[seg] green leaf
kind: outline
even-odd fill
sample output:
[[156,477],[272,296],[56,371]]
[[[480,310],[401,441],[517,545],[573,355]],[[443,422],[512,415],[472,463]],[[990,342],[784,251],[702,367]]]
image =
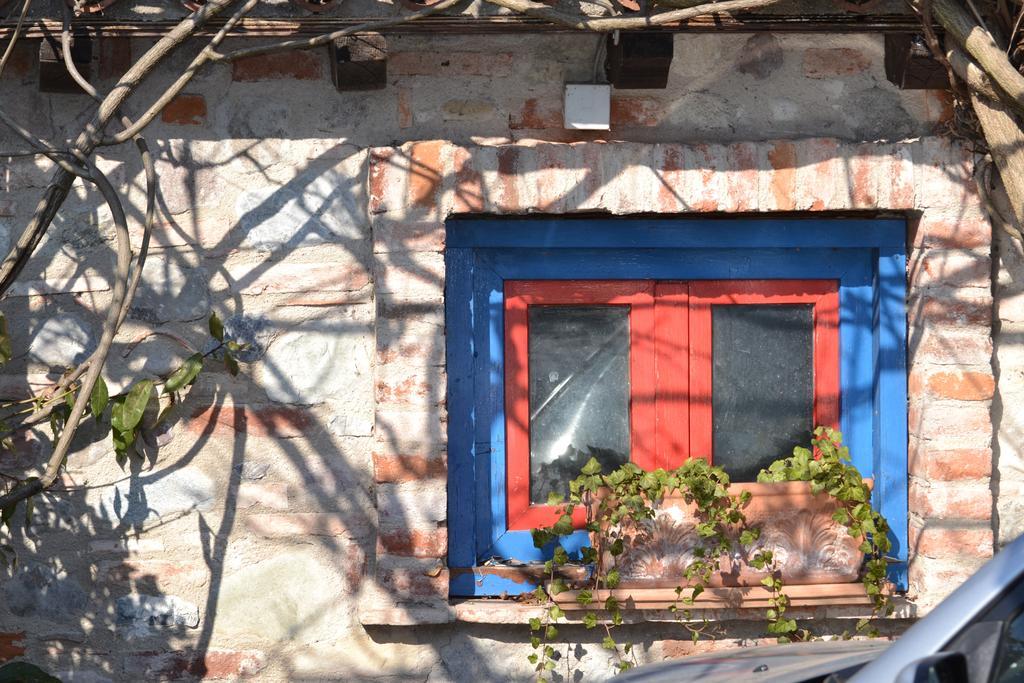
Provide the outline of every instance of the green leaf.
[[3,314],[0,312],[0,366],[6,364],[13,356],[10,337],[8,333],[6,320]]
[[555,640],[558,636],[558,630],[556,626],[552,625],[548,625],[545,631],[545,639],[550,640]]
[[533,654],[528,655],[527,659],[531,664],[535,664],[538,662],[539,658],[537,654],[535,653],[531,653]]
[[153,380],[146,379],[139,382],[130,390],[124,402],[121,419],[125,431],[134,429],[140,422],[153,393]]
[[532,631],[538,631],[542,628],[541,620],[535,617],[529,620],[529,624]]
[[222,343],[224,339],[224,328],[222,322],[215,312],[211,314],[208,322],[209,330],[213,338]]
[[186,359],[182,365],[167,379],[164,389],[165,394],[177,391],[186,386],[190,385],[198,375],[202,368],[203,362],[203,354],[197,353]]
[[619,585],[620,581],[620,573],[617,569],[613,569],[606,574],[605,578],[605,582],[608,588],[613,589]]
[[227,370],[233,377],[238,375],[239,371],[239,366],[237,361],[230,353],[224,352],[224,363]]
[[582,622],[586,629],[591,629],[597,627],[597,617],[595,613],[591,612],[587,612],[584,616]]
[[613,650],[617,649],[617,644],[611,636],[606,635],[602,641],[602,647],[609,650]]
[[113,430],[120,431],[124,431],[125,429],[123,414],[123,408],[125,400],[125,396],[119,396],[114,398],[111,410],[111,418],[110,420]]
[[95,417],[99,417],[104,411],[109,401],[109,395],[108,388],[102,376],[98,376],[96,382],[93,387],[90,398],[90,410]]
[[547,501],[547,505],[555,506],[561,504],[564,500],[564,496],[562,493],[555,491],[551,491],[548,495]]
[[563,565],[568,563],[568,555],[564,548],[560,546],[555,548],[553,555],[553,562],[558,565]]
[[599,462],[595,457],[591,457],[581,470],[582,474],[593,476],[601,473],[602,469]]
[[562,515],[552,528],[552,532],[558,536],[563,536],[571,534],[574,530],[571,515]]
[[552,605],[549,609],[549,615],[552,619],[556,620],[565,616],[561,608],[557,605]]
[[547,601],[548,596],[543,587],[541,586],[537,586],[534,591],[534,596],[540,601]]

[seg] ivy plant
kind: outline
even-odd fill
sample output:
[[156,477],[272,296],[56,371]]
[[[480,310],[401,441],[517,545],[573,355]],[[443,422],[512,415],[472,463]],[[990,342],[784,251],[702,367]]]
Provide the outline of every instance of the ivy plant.
[[[555,597],[568,590],[575,590],[575,600],[584,610],[581,622],[586,629],[604,628],[602,646],[612,653],[615,671],[625,671],[637,663],[633,643],[616,641],[613,629],[623,623],[623,606],[614,592],[621,580],[618,563],[645,522],[654,519],[665,496],[678,495],[695,508],[695,529],[699,540],[675,590],[676,600],[669,608],[695,641],[711,632],[706,617],[693,618],[698,599],[720,567],[723,558],[745,550],[751,565],[765,573],[761,583],[770,594],[765,614],[767,632],[781,642],[810,639],[811,634],[786,615],[790,601],[784,590],[784,570],[770,549],[757,545],[761,529],[747,522],[743,510],[752,497],[750,491],[730,494],[728,473],[702,459],[690,459],[677,469],[644,471],[630,462],[607,474],[593,457],[569,486],[568,500],[552,494],[547,503],[561,507],[556,523],[532,530],[534,545],[551,553],[544,567],[547,581],[534,590],[534,599],[544,607],[540,616],[530,620],[532,652],[528,655],[540,681],[546,681],[556,666],[555,643],[559,634],[558,625],[566,616]],[[810,447],[796,447],[792,455],[777,460],[759,474],[758,482],[807,481],[814,494],[828,494],[838,503],[833,518],[861,543],[859,548],[866,556],[862,579],[873,604],[872,618],[857,622],[858,634],[878,635],[871,624],[874,617],[891,615],[892,607],[885,587],[886,553],[890,550],[889,528],[883,516],[870,505],[870,488],[851,462],[840,432],[821,426],[814,430]],[[592,540],[575,561],[589,568],[588,579],[569,586],[559,569],[573,562],[558,540],[574,532],[573,516],[578,507],[585,510],[585,528]]]

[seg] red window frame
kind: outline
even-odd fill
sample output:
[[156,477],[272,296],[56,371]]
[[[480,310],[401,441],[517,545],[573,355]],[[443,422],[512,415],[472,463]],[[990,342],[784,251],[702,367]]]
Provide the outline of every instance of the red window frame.
[[691,281],[689,290],[690,358],[690,456],[713,461],[712,366],[712,305],[775,304],[813,304],[813,324],[814,424],[839,428],[839,307],[838,282],[821,280]]
[[[558,507],[530,504],[530,468],[528,337],[528,306],[533,305],[618,305],[630,307],[630,460],[645,469],[678,467],[687,457],[699,457],[712,461],[712,306],[752,304],[812,304],[814,325],[814,424],[839,426],[839,310],[838,282],[829,280],[745,280],[668,282],[640,280],[602,280],[568,281],[508,280],[504,283],[505,341],[505,380],[507,524],[509,530],[524,530],[552,524],[557,518]],[[575,510],[573,521],[578,528],[585,523],[585,511]]]
[[[653,437],[655,421],[654,414],[655,377],[653,348],[654,332],[654,283],[650,281],[505,281],[505,339],[506,359],[505,378],[508,529],[529,529],[553,523],[557,517],[555,506],[530,504],[530,469],[528,354],[528,305],[617,305],[630,307],[630,432],[632,461],[647,469],[654,467],[654,446],[647,440]],[[582,509],[575,512],[574,523],[583,526],[585,513]]]

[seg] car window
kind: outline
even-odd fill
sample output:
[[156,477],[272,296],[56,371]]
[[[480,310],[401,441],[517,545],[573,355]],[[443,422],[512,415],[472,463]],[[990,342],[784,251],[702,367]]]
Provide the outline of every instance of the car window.
[[993,680],[997,683],[1024,683],[1024,610],[1015,616],[1004,631],[1000,643],[995,676]]

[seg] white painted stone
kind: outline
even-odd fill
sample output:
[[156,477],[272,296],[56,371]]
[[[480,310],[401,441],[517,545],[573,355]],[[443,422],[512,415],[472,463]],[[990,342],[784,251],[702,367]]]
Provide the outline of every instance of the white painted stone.
[[281,335],[270,345],[261,364],[262,385],[270,399],[276,402],[312,405],[341,394],[371,400],[373,392],[370,360],[374,342],[370,331],[361,325],[344,324],[339,325],[324,321],[308,321]]
[[[352,611],[344,599],[344,582],[336,567],[344,558],[338,555],[330,565],[309,549],[294,549],[285,554],[278,554],[227,575],[217,597],[215,634],[221,638],[242,637],[265,643],[309,641],[318,632],[341,633],[353,622]],[[340,553],[347,554],[347,549],[339,549]]]

